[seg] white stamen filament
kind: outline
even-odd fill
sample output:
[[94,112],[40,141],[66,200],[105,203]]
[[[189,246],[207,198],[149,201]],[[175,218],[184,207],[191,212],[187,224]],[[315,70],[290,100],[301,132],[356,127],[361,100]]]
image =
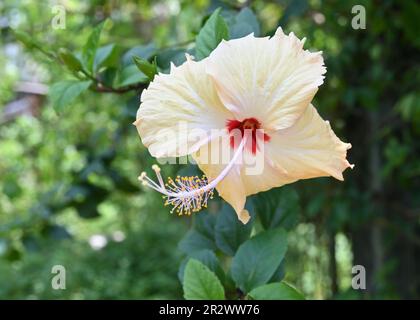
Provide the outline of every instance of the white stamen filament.
[[196,212],[206,207],[209,199],[212,199],[214,189],[227,175],[237,161],[243,150],[247,139],[244,137],[227,166],[222,171],[215,179],[208,183],[207,179],[204,175],[202,178],[194,177],[178,177],[174,180],[168,177],[168,184],[164,184],[160,169],[157,165],[153,165],[152,168],[155,172],[159,183],[159,185],[147,176],[145,172],[142,172],[138,179],[144,184],[162,194],[166,197],[165,205],[172,205],[171,214],[175,211],[180,215],[185,214],[191,214],[191,212]]

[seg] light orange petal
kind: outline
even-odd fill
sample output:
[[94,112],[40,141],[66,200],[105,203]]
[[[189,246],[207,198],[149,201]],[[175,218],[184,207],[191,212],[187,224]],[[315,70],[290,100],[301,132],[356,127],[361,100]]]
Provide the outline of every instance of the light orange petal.
[[197,63],[187,56],[187,61],[179,67],[172,65],[170,74],[159,74],[141,96],[141,104],[138,110],[135,124],[143,143],[154,157],[177,157],[186,155],[196,151],[200,146],[208,141],[212,129],[224,128],[226,119],[233,115],[224,107],[219,98],[211,78],[205,72],[205,59]]
[[266,143],[259,143],[259,149],[255,155],[248,151],[244,152],[244,164],[241,171],[242,182],[247,196],[270,190],[272,188],[279,187],[286,184],[294,182],[298,179],[288,176],[283,168],[274,163],[269,157],[265,149],[269,145]]
[[[239,161],[234,166],[229,173],[216,187],[219,195],[233,207],[237,214],[239,220],[245,223],[250,219],[249,213],[244,208],[247,196],[253,194],[292,182],[293,178],[288,177],[281,168],[276,167],[272,161],[266,157],[262,146],[257,154],[253,155],[249,150],[245,150],[241,156]],[[233,156],[234,152],[229,145],[229,141],[227,135],[213,140],[208,144],[201,147],[193,156],[199,167],[206,175],[210,182],[213,180],[221,173]]]
[[300,40],[292,33],[285,35],[280,27],[272,38],[256,38],[252,34],[243,38],[227,41],[222,41],[210,56],[206,69],[215,81],[218,93],[225,106],[236,115],[237,120],[253,117],[262,122],[263,127],[267,130],[275,130],[287,128],[293,125],[311,101],[318,88],[323,82],[323,75],[326,71],[321,52],[312,53],[303,49],[304,40]]
[[267,156],[273,161],[275,165],[284,169],[288,177],[295,180],[326,176],[332,176],[339,180],[343,180],[342,172],[349,167],[354,167],[346,160],[347,150],[351,148],[351,144],[342,142],[335,134],[332,130],[329,122],[322,119],[314,107],[310,105],[302,116],[297,121],[295,125],[287,129],[280,130],[271,135],[271,139],[266,148]]
[[[227,166],[233,155],[233,150],[230,149],[228,138],[226,134],[225,136],[217,138],[202,146],[193,156],[199,167],[205,174],[210,182],[211,181],[218,177],[225,167]],[[231,205],[238,215],[238,219],[244,223],[247,223],[250,218],[248,212],[244,209],[246,200],[246,192],[241,180],[241,166],[235,164],[224,179],[215,187],[221,197]]]

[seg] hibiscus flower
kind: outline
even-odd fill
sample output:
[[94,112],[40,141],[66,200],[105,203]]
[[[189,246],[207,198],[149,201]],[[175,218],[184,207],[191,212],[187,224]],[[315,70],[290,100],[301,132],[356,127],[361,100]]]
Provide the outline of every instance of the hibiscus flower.
[[[209,199],[213,197],[213,189],[234,208],[240,221],[246,223],[250,217],[248,212],[244,209],[247,196],[304,179],[326,176],[330,176],[343,181],[342,172],[348,167],[353,167],[346,159],[347,150],[351,148],[351,144],[342,142],[333,132],[328,121],[323,120],[311,102],[323,80],[326,71],[321,52],[311,52],[303,49],[304,39],[300,40],[292,33],[286,36],[280,27],[273,36],[258,38],[251,34],[243,38],[221,42],[209,57],[197,62],[187,55],[187,61],[178,67],[171,65],[170,74],[159,74],[142,94],[135,124],[143,143],[154,157],[177,157],[192,155],[205,177],[178,177],[165,184],[158,166],[153,166],[158,178],[157,184],[144,173],[138,178],[146,185],[163,194],[167,204],[172,205],[178,214],[188,214],[206,207]],[[209,156],[218,155],[221,150],[232,150],[227,161],[209,161]],[[263,164],[257,174],[249,174],[245,164],[251,162]],[[191,132],[198,129],[206,134],[192,140]]]

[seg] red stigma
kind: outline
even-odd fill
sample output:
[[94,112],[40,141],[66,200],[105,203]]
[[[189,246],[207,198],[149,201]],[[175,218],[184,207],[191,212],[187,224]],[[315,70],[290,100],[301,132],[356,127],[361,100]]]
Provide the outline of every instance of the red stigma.
[[251,138],[250,144],[248,141],[246,147],[253,153],[251,154],[256,154],[257,149],[258,145],[257,143],[257,139],[263,139],[264,142],[268,142],[270,140],[270,136],[264,133],[262,137],[259,134],[257,138],[257,129],[261,129],[261,123],[257,119],[253,118],[247,118],[241,121],[237,120],[227,120],[226,125],[227,130],[231,134],[230,139],[230,144],[231,148],[235,148],[240,142],[240,139],[235,139],[234,133],[241,133],[241,139],[244,135],[245,130],[251,130],[251,134],[252,140]]

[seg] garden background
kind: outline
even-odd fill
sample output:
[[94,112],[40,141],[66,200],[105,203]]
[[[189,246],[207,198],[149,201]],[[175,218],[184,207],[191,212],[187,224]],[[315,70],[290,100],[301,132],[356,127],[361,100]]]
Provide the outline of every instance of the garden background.
[[[420,298],[420,54],[420,4],[415,1],[362,1],[281,0],[263,1],[157,0],[23,1],[1,0],[0,8],[0,299],[178,299],[183,297],[181,280],[186,262],[191,255],[220,275],[232,259],[240,243],[259,231],[280,228],[287,230],[288,250],[272,277],[292,284],[308,299],[379,299]],[[185,52],[194,52],[197,38],[216,8],[229,30],[229,38],[237,38],[253,32],[259,36],[272,35],[278,26],[307,40],[304,48],[323,51],[327,70],[325,82],[317,93],[314,104],[341,139],[354,145],[347,155],[356,168],[345,172],[345,182],[324,178],[302,181],[251,197],[248,202],[253,218],[247,228],[223,222],[235,216],[230,208],[215,199],[207,211],[188,217],[171,215],[163,205],[160,196],[142,188],[136,178],[142,170],[148,170],[155,161],[142,144],[133,124],[141,90],[148,84],[156,69],[167,73],[170,61],[179,64],[185,60]],[[51,267],[62,264],[66,269],[66,290],[53,290]],[[363,265],[366,270],[366,290],[354,290],[351,285],[353,265]],[[362,5],[366,11],[366,29],[353,29],[354,5]],[[241,239],[220,239],[219,225],[233,226]],[[197,169],[191,165],[164,166],[165,174],[193,172]],[[233,287],[227,278],[225,288]],[[220,26],[216,23],[210,33]]]

